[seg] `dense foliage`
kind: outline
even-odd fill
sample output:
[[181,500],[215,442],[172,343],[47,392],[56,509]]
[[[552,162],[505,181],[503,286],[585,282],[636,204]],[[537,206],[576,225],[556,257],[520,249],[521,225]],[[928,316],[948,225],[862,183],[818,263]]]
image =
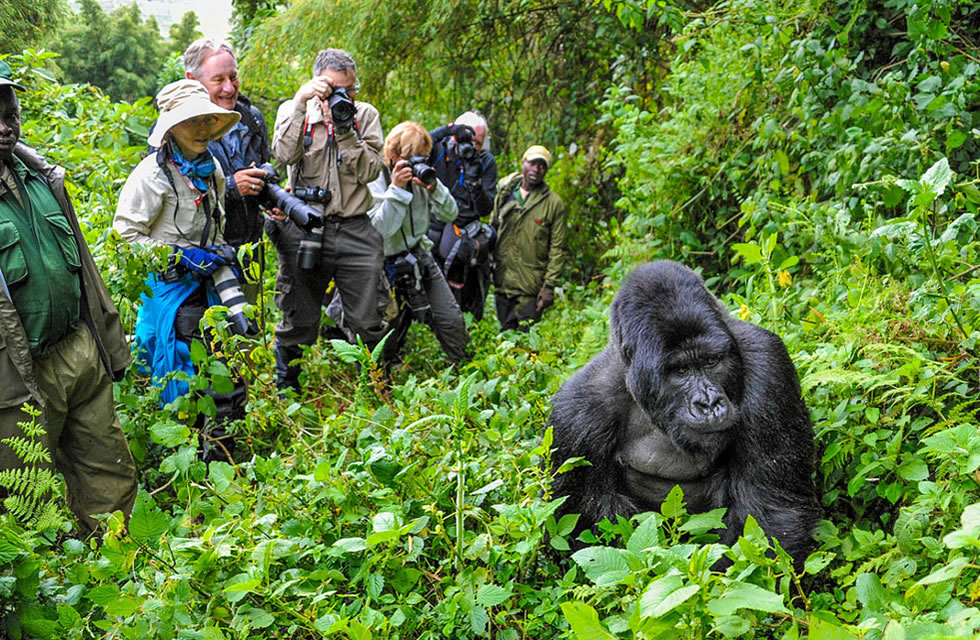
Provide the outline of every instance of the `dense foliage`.
[[[265,22],[254,17],[276,5],[255,3],[245,84],[286,96],[305,74],[312,52],[322,45],[327,16],[357,30],[365,84],[389,110],[387,126],[404,116],[438,121],[476,95],[498,132],[524,132],[567,145],[548,180],[569,202],[580,264],[545,320],[528,335],[497,335],[492,317],[472,325],[476,358],[460,370],[445,369],[430,333],[412,329],[405,364],[390,381],[378,375],[368,351],[341,343],[320,343],[307,355],[306,395],[283,403],[272,386],[271,334],[229,345],[230,365],[249,379],[249,416],[237,429],[249,453],[237,466],[196,461],[196,435],[185,425],[208,404],[186,398],[161,411],[157,394],[135,368],[117,388],[121,416],[142,471],[142,490],[128,527],[110,517],[100,540],[78,541],[64,512],[43,527],[0,515],[0,600],[8,634],[16,638],[553,638],[969,638],[980,632],[980,441],[976,346],[980,327],[977,221],[979,103],[975,41],[980,8],[954,0],[865,2],[738,0],[700,9],[636,0],[538,4],[473,2],[469,13],[452,14],[458,3],[437,3],[422,13],[407,5],[301,0]],[[656,513],[608,524],[599,544],[573,554],[568,549],[572,518],[555,521],[546,466],[551,439],[544,428],[550,397],[562,381],[601,348],[607,335],[606,309],[617,284],[633,264],[669,256],[697,267],[734,312],[782,335],[798,368],[819,442],[819,478],[826,515],[802,576],[751,522],[732,549],[716,543],[717,513],[689,516],[678,492]],[[152,109],[110,101],[95,89],[49,83],[39,55],[29,53],[9,59],[26,85],[24,137],[68,169],[90,243],[129,327],[147,263],[107,230],[119,188],[143,147]],[[579,86],[582,73],[519,38],[533,15],[541,18],[533,43],[574,43],[586,59],[605,48],[639,74],[607,75],[599,86]],[[491,106],[517,64],[524,77],[554,78],[551,105],[525,94],[522,112]],[[488,46],[458,70],[434,33]],[[433,59],[416,76],[372,51],[386,43],[411,60]],[[286,51],[297,52],[293,76],[261,66]],[[201,366],[218,384],[230,371],[198,351]],[[733,561],[723,573],[710,568],[722,554]],[[606,41],[577,40],[601,29]],[[616,213],[594,211],[616,199]],[[255,274],[272,290],[271,272]],[[275,317],[267,298],[259,313]]]

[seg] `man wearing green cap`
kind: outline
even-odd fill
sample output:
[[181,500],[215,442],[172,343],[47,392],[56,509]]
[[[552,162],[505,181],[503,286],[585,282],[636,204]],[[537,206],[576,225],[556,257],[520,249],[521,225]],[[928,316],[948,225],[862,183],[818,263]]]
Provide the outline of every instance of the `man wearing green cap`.
[[[46,434],[42,439],[55,465],[66,479],[69,506],[79,519],[82,533],[91,533],[98,525],[91,515],[121,510],[128,516],[136,496],[136,474],[132,457],[115,411],[111,380],[120,377],[131,360],[118,315],[94,262],[64,187],[65,170],[48,163],[38,152],[19,141],[21,131],[19,102],[14,90],[24,89],[13,81],[10,66],[0,60],[0,342],[0,440],[24,436],[17,423],[31,420],[21,409],[26,402],[39,410]],[[22,468],[23,463],[8,443],[0,443],[0,469]]]
[[567,231],[564,205],[560,197],[549,188],[543,180],[553,160],[550,153],[544,146],[532,145],[522,156],[522,170],[509,175],[499,182],[491,222],[498,235],[494,251],[495,268],[494,276],[496,313],[502,330],[513,329],[527,331],[531,323],[539,320],[542,312],[554,303],[554,290],[558,283],[567,255],[566,245]]

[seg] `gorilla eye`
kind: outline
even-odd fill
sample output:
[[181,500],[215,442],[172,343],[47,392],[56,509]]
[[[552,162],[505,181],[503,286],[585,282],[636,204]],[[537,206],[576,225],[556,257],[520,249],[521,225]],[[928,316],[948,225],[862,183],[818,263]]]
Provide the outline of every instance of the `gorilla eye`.
[[709,356],[703,362],[704,367],[713,367],[717,365],[721,362],[721,358],[717,356]]

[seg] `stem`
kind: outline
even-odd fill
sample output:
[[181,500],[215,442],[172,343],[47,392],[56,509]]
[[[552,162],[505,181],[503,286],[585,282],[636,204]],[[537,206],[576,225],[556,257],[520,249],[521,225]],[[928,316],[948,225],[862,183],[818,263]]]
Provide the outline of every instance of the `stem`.
[[[966,331],[958,316],[951,302],[947,292],[945,283],[940,273],[937,259],[932,244],[933,240],[932,225],[932,221],[928,215],[924,225],[926,229],[927,237],[926,247],[928,256],[933,269],[933,273],[940,291],[943,299],[946,303],[948,309],[961,333],[963,339],[965,340],[969,335]],[[932,211],[927,213],[934,213],[937,206],[936,200],[934,201]]]

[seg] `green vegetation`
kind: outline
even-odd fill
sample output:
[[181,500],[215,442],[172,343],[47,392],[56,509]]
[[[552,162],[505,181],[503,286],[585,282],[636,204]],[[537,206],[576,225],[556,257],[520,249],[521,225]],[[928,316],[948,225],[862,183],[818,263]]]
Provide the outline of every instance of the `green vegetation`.
[[[313,51],[328,43],[349,45],[359,58],[366,99],[379,103],[387,127],[405,116],[436,123],[475,101],[489,112],[497,149],[518,152],[528,138],[546,140],[560,151],[549,181],[571,206],[576,269],[555,306],[529,335],[497,335],[492,317],[472,325],[476,358],[458,371],[446,370],[430,332],[412,330],[404,364],[388,382],[371,365],[371,353],[342,343],[320,342],[307,357],[306,396],[283,404],[275,395],[269,333],[228,345],[232,366],[249,379],[250,413],[238,430],[246,453],[238,466],[196,461],[196,435],[185,425],[208,404],[187,399],[160,411],[155,393],[135,368],[117,388],[121,416],[142,470],[142,490],[128,528],[110,516],[101,540],[76,540],[62,506],[55,527],[0,516],[0,611],[12,638],[531,638],[973,638],[980,632],[980,447],[977,342],[980,337],[980,276],[978,251],[980,64],[975,37],[980,8],[967,1],[744,0],[695,7],[636,0],[565,2],[370,3],[300,0],[279,11],[270,3],[251,3],[243,88],[271,99],[290,94],[305,75]],[[551,394],[605,344],[608,306],[618,282],[634,264],[669,256],[698,267],[733,312],[782,335],[797,366],[817,434],[824,519],[802,576],[751,522],[734,548],[720,547],[711,532],[720,514],[689,515],[677,493],[657,513],[609,524],[600,545],[569,553],[570,519],[555,521],[549,492],[547,416]],[[45,53],[7,58],[26,86],[24,138],[68,168],[90,243],[129,327],[148,264],[108,231],[118,189],[143,148],[152,108],[111,101],[94,88],[50,83]],[[228,366],[204,361],[203,348],[194,354],[215,382],[229,375]],[[723,574],[709,569],[723,553],[734,562]],[[549,95],[526,91],[532,78],[542,79]],[[573,46],[582,59],[550,54]],[[268,294],[261,313],[274,318]],[[272,270],[258,276],[272,290]]]

